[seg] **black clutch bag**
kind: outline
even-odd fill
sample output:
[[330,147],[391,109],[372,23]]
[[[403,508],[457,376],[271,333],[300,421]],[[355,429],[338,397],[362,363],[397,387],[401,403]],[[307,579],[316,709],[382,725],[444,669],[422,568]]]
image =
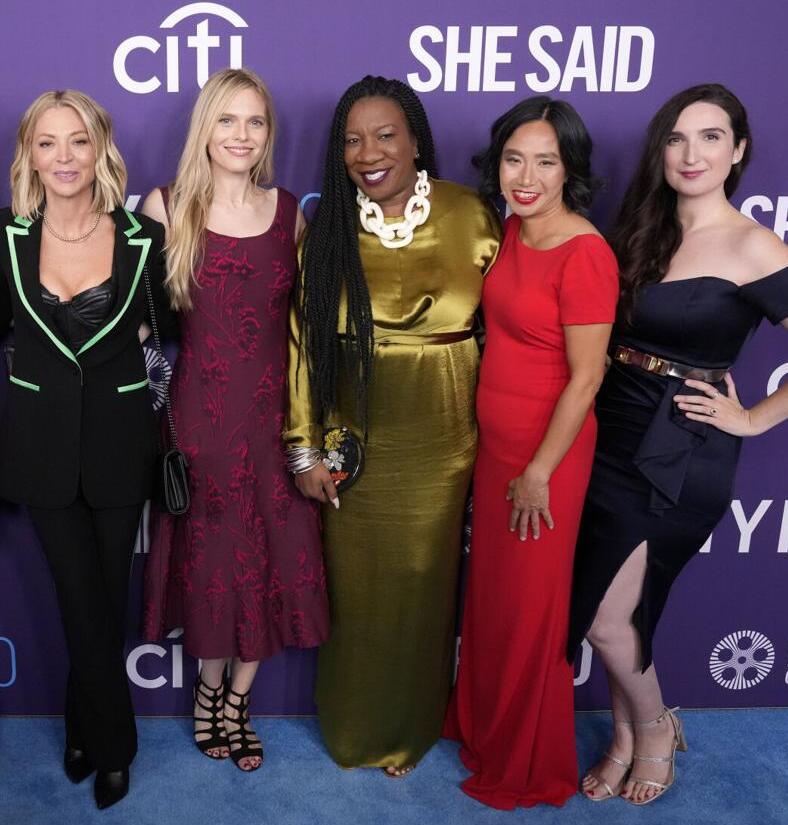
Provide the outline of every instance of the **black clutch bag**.
[[178,449],[171,449],[159,457],[158,474],[159,474],[158,501],[161,510],[173,515],[181,515],[188,511],[190,504],[190,498],[188,464],[182,451]]
[[364,455],[362,443],[346,426],[333,426],[325,429],[323,433],[323,464],[328,469],[338,492],[342,492],[350,488],[359,477],[363,469]]
[[[170,402],[168,385],[165,381],[162,385],[163,400],[168,421],[169,447],[162,450],[158,458],[157,469],[157,500],[160,509],[172,515],[181,515],[186,513],[190,506],[190,487],[188,463],[184,454],[179,448],[178,438]],[[165,361],[160,341],[148,270],[146,265],[143,272],[154,341],[159,358]]]

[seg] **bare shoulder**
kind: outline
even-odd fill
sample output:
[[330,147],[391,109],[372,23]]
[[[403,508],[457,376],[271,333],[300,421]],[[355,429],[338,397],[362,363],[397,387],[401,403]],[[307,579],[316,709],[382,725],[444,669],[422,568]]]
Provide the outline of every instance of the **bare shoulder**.
[[747,282],[751,282],[788,267],[788,246],[773,232],[751,219],[742,216],[741,224],[736,228],[736,236],[737,245],[747,265],[748,274]]
[[141,213],[148,216],[164,225],[165,229],[169,232],[169,225],[168,218],[162,195],[159,188],[154,188],[145,199],[140,209]]
[[595,235],[602,238],[602,235],[599,231],[589,220],[582,216],[577,214],[570,215],[570,221],[567,226],[569,236],[572,237],[579,235]]
[[254,192],[257,202],[265,208],[275,207],[279,199],[280,193],[280,188],[276,186],[272,186],[265,188],[258,186]]

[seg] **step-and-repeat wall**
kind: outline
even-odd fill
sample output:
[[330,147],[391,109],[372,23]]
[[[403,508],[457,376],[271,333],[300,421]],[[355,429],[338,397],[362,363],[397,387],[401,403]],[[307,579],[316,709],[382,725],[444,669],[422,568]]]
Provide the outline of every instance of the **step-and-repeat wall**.
[[[544,93],[571,101],[585,120],[595,141],[595,171],[607,182],[593,213],[599,227],[606,229],[633,166],[647,120],[668,96],[689,85],[716,80],[733,88],[748,108],[754,133],[754,159],[736,196],[736,206],[784,238],[788,227],[788,108],[785,104],[784,36],[788,28],[788,5],[757,0],[746,9],[732,0],[664,0],[660,3],[571,0],[534,1],[403,0],[393,3],[239,0],[182,4],[177,0],[131,3],[115,0],[74,0],[68,3],[4,3],[0,42],[3,94],[0,100],[0,171],[9,169],[19,116],[33,98],[49,88],[76,87],[94,96],[110,111],[130,173],[128,204],[132,209],[151,188],[172,179],[197,90],[211,72],[227,66],[248,66],[262,74],[272,90],[281,127],[276,154],[277,182],[297,194],[309,215],[319,194],[322,159],[332,110],[342,90],[368,72],[400,78],[419,92],[432,122],[443,177],[474,183],[469,157],[483,145],[493,119],[522,97]],[[728,513],[675,587],[655,643],[667,701],[688,706],[788,706],[788,489],[788,427],[745,443],[733,501]],[[66,660],[52,584],[25,512],[0,503],[0,713],[60,713]],[[145,559],[144,544],[136,552],[127,667],[139,713],[188,713],[195,663],[183,655],[178,630],[156,644],[142,643],[137,636],[140,580]],[[263,665],[252,704],[259,713],[311,713],[314,653],[290,651]],[[788,340],[783,329],[763,326],[749,343],[734,373],[745,404],[752,403],[788,380]],[[575,670],[578,708],[605,707],[608,700],[598,665],[585,645]],[[8,202],[7,183],[2,182],[0,201]],[[0,379],[0,404],[7,383]]]

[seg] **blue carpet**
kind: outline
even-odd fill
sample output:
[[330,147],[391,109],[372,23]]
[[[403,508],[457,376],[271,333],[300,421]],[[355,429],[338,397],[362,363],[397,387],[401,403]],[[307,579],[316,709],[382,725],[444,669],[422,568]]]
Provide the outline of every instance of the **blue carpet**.
[[[55,718],[0,718],[0,824],[5,825],[87,825],[94,822],[145,825],[268,825],[447,825],[526,822],[538,824],[617,825],[626,823],[672,825],[784,825],[788,822],[788,779],[786,749],[788,738],[788,710],[684,711],[689,752],[678,756],[678,781],[666,797],[645,808],[635,808],[618,799],[595,805],[576,795],[562,810],[543,806],[509,813],[493,811],[466,797],[456,786],[466,774],[457,757],[457,745],[443,740],[428,754],[413,774],[402,780],[389,780],[378,770],[343,771],[334,766],[322,746],[315,718],[258,718],[255,723],[266,745],[266,761],[261,771],[245,776],[231,762],[211,763],[191,745],[189,719],[139,719],[140,751],[132,769],[131,795],[109,810],[97,812],[92,801],[92,779],[73,787],[59,768],[63,745],[62,720]],[[602,713],[577,715],[580,764],[585,768],[607,743],[608,719]]]

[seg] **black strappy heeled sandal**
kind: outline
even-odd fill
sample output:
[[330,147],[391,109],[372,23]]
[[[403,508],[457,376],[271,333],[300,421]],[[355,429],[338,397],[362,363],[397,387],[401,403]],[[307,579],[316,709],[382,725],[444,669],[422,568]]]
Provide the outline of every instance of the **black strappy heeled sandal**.
[[[234,719],[225,716],[225,724],[230,745],[230,756],[238,768],[245,772],[250,772],[258,769],[262,764],[264,758],[262,744],[250,727],[249,712],[250,691],[244,694],[239,693],[228,687],[225,694],[225,703],[238,712],[238,717]],[[240,765],[241,759],[259,757],[260,761],[259,765],[244,768]],[[236,726],[234,731],[226,728],[230,725]],[[238,701],[233,701],[232,697],[237,697]],[[237,747],[232,747],[237,743],[239,743]]]
[[216,688],[212,688],[206,684],[199,673],[194,686],[194,702],[210,715],[206,717],[194,715],[194,741],[199,750],[205,755],[212,759],[225,759],[228,755],[212,754],[208,750],[225,748],[229,751],[229,743],[223,720],[224,683]]

